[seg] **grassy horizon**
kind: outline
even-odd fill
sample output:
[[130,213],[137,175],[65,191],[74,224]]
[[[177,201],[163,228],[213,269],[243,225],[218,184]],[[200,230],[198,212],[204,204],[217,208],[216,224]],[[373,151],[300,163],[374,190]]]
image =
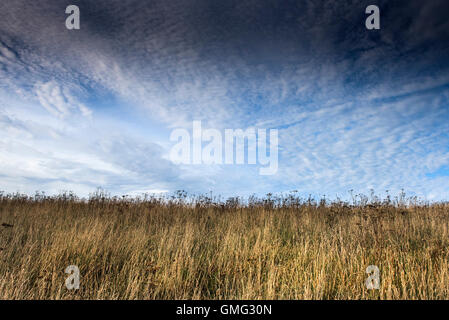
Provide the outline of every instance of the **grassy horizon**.
[[[53,197],[0,194],[0,299],[449,299],[449,203],[425,203],[403,197],[382,199],[359,196],[358,201],[349,202],[302,199],[292,195],[243,199],[231,198],[223,201],[205,196],[190,198],[182,191],[171,197],[148,196],[144,198],[112,197],[97,192],[88,199],[80,199],[71,193]],[[81,274],[79,290],[68,290],[64,283],[68,275],[64,271],[69,264],[78,266]],[[377,265],[380,271],[380,290],[368,290],[365,285],[368,275],[365,271],[369,265]]]

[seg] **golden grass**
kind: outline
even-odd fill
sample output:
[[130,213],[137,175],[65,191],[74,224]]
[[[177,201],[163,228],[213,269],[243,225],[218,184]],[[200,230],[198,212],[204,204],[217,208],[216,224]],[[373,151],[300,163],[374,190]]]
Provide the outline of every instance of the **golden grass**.
[[[355,205],[340,202],[328,204],[291,198],[274,201],[269,199],[253,201],[244,205],[234,201],[215,203],[206,198],[187,203],[181,198],[168,201],[152,198],[144,200],[95,198],[88,201],[80,201],[72,197],[33,199],[16,195],[0,197],[0,234],[0,299],[449,299],[449,256],[448,241],[449,205],[444,203],[431,205],[419,204],[405,206],[390,202],[359,203]],[[77,264],[81,273],[80,290],[68,290],[65,286],[65,267]],[[380,290],[368,290],[365,286],[367,275],[365,271],[368,265],[377,265],[380,270]]]

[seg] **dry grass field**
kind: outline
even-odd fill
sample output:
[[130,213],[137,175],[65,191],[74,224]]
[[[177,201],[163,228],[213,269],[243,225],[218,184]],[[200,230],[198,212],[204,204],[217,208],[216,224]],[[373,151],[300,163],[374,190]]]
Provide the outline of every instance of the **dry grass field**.
[[[188,198],[182,193],[172,198],[108,198],[98,192],[88,200],[81,201],[72,195],[33,198],[17,195],[1,195],[0,203],[0,299],[449,299],[449,204],[439,203],[432,205],[399,199],[367,199],[362,197],[352,203],[302,200],[291,195],[261,199],[251,198],[243,203],[235,199],[221,201],[206,197]],[[68,275],[64,271],[69,264],[79,266],[81,277],[79,290],[68,290],[64,284]],[[368,290],[364,284],[368,276],[365,272],[368,265],[377,265],[380,270],[380,290]]]

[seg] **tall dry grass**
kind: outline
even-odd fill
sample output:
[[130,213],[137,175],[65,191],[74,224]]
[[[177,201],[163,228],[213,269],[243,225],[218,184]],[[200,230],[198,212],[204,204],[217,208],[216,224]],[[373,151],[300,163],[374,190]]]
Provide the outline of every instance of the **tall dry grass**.
[[[55,197],[38,196],[34,198],[17,195],[0,195],[0,266],[0,299],[449,299],[449,251],[448,242],[449,204],[406,203],[402,201],[361,199],[353,203],[302,200],[292,196],[262,199],[252,198],[243,203],[237,199],[219,201],[205,197],[189,199],[181,192],[176,198],[166,199],[147,197],[143,199],[109,198],[101,194],[93,195],[90,200],[82,201],[71,195]],[[65,285],[65,267],[77,264],[81,273],[81,286],[79,290],[68,290]],[[379,290],[369,290],[364,286],[368,275],[364,272],[369,265],[379,266],[381,279]]]

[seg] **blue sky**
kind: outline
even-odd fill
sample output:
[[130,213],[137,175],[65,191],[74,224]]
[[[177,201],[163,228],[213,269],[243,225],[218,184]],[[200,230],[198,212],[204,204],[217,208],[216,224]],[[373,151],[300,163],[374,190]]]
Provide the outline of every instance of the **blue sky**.
[[[38,190],[52,194],[69,189],[83,196],[101,186],[115,195],[182,190],[194,193],[212,192],[226,196],[297,191],[301,194],[347,198],[350,190],[368,194],[372,188],[379,194],[398,193],[402,188],[409,194],[432,200],[447,200],[449,195],[449,29],[447,1],[229,1],[41,1],[3,0],[0,5],[0,191],[33,193]],[[279,169],[274,176],[260,176],[255,165],[176,165],[170,161],[170,132],[177,127],[191,130],[192,120],[201,120],[204,128],[262,128],[279,130]],[[381,30],[365,29],[365,7],[375,3],[381,8]],[[65,8],[70,4],[77,4],[81,11],[81,30],[67,30]]]

